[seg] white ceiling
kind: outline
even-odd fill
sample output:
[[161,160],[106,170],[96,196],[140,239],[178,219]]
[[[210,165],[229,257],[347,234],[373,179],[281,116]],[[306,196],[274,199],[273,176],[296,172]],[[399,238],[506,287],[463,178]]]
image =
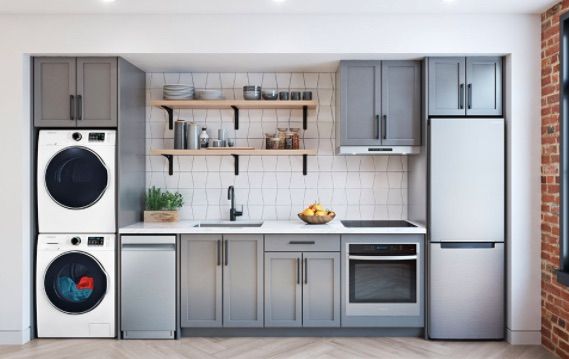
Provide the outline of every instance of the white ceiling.
[[541,13],[558,0],[376,0],[286,0],[279,2],[272,0],[117,0],[113,2],[105,2],[101,0],[0,0],[0,13],[71,14],[132,14],[136,13],[145,14],[206,14],[249,14],[253,13],[274,14],[369,14],[392,13],[495,13],[534,14]]

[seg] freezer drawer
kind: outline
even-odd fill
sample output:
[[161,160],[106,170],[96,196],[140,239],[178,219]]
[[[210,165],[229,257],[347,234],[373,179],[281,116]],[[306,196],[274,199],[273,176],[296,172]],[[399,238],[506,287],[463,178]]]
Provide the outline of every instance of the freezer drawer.
[[502,339],[504,335],[504,243],[499,243],[430,243],[429,310],[429,336],[433,339]]
[[430,188],[429,197],[430,235],[432,242],[503,242],[505,217],[504,213],[505,193],[504,119],[466,118],[459,119],[447,118],[431,118],[430,123],[429,184]]
[[161,339],[174,338],[176,327],[176,236],[122,236],[121,241],[121,331],[124,339]]

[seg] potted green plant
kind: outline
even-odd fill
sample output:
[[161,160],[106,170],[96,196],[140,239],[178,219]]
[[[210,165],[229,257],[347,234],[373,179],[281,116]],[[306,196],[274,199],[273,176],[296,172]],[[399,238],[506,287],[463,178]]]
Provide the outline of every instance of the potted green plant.
[[181,194],[177,192],[173,193],[168,191],[163,191],[159,188],[153,187],[148,189],[145,198],[144,222],[177,222],[179,219],[178,209],[183,206],[183,198]]

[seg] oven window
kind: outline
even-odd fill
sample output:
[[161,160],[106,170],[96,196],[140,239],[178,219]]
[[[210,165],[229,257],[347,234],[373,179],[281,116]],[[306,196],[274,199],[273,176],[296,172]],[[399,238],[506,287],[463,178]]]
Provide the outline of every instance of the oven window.
[[417,288],[416,274],[417,268],[417,260],[411,260],[385,261],[349,260],[349,295],[350,303],[417,303],[417,298],[416,294]]

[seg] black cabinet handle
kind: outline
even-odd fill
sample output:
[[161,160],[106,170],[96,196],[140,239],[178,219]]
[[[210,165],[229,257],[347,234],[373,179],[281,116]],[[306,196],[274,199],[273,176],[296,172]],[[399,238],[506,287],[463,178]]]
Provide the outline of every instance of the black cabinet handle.
[[217,266],[220,266],[221,264],[221,240],[218,240],[217,243]]
[[381,125],[380,115],[378,114],[376,115],[377,125],[377,139],[380,139],[381,133],[382,123]]
[[229,252],[228,240],[225,240],[225,252],[224,250],[225,258],[225,266],[229,265],[228,264],[228,250]]
[[382,128],[382,138],[384,139],[388,138],[386,137],[387,127],[387,115],[383,115]]
[[307,258],[304,258],[304,276],[305,278],[304,283],[307,284],[308,284],[308,263]]
[[70,95],[70,117],[71,121],[74,121],[75,119],[75,97],[74,95]]
[[315,241],[289,241],[289,244],[292,245],[314,245],[315,243]]
[[471,109],[472,107],[472,84],[468,84],[468,109]]
[[465,92],[464,84],[461,83],[460,85],[459,92],[459,107],[460,109],[464,109],[464,97],[465,95],[464,90]]
[[78,107],[77,114],[77,120],[82,120],[82,109],[83,105],[82,100],[82,95],[78,95],[77,98],[77,109]]
[[300,284],[300,258],[295,259],[297,260],[297,284]]

